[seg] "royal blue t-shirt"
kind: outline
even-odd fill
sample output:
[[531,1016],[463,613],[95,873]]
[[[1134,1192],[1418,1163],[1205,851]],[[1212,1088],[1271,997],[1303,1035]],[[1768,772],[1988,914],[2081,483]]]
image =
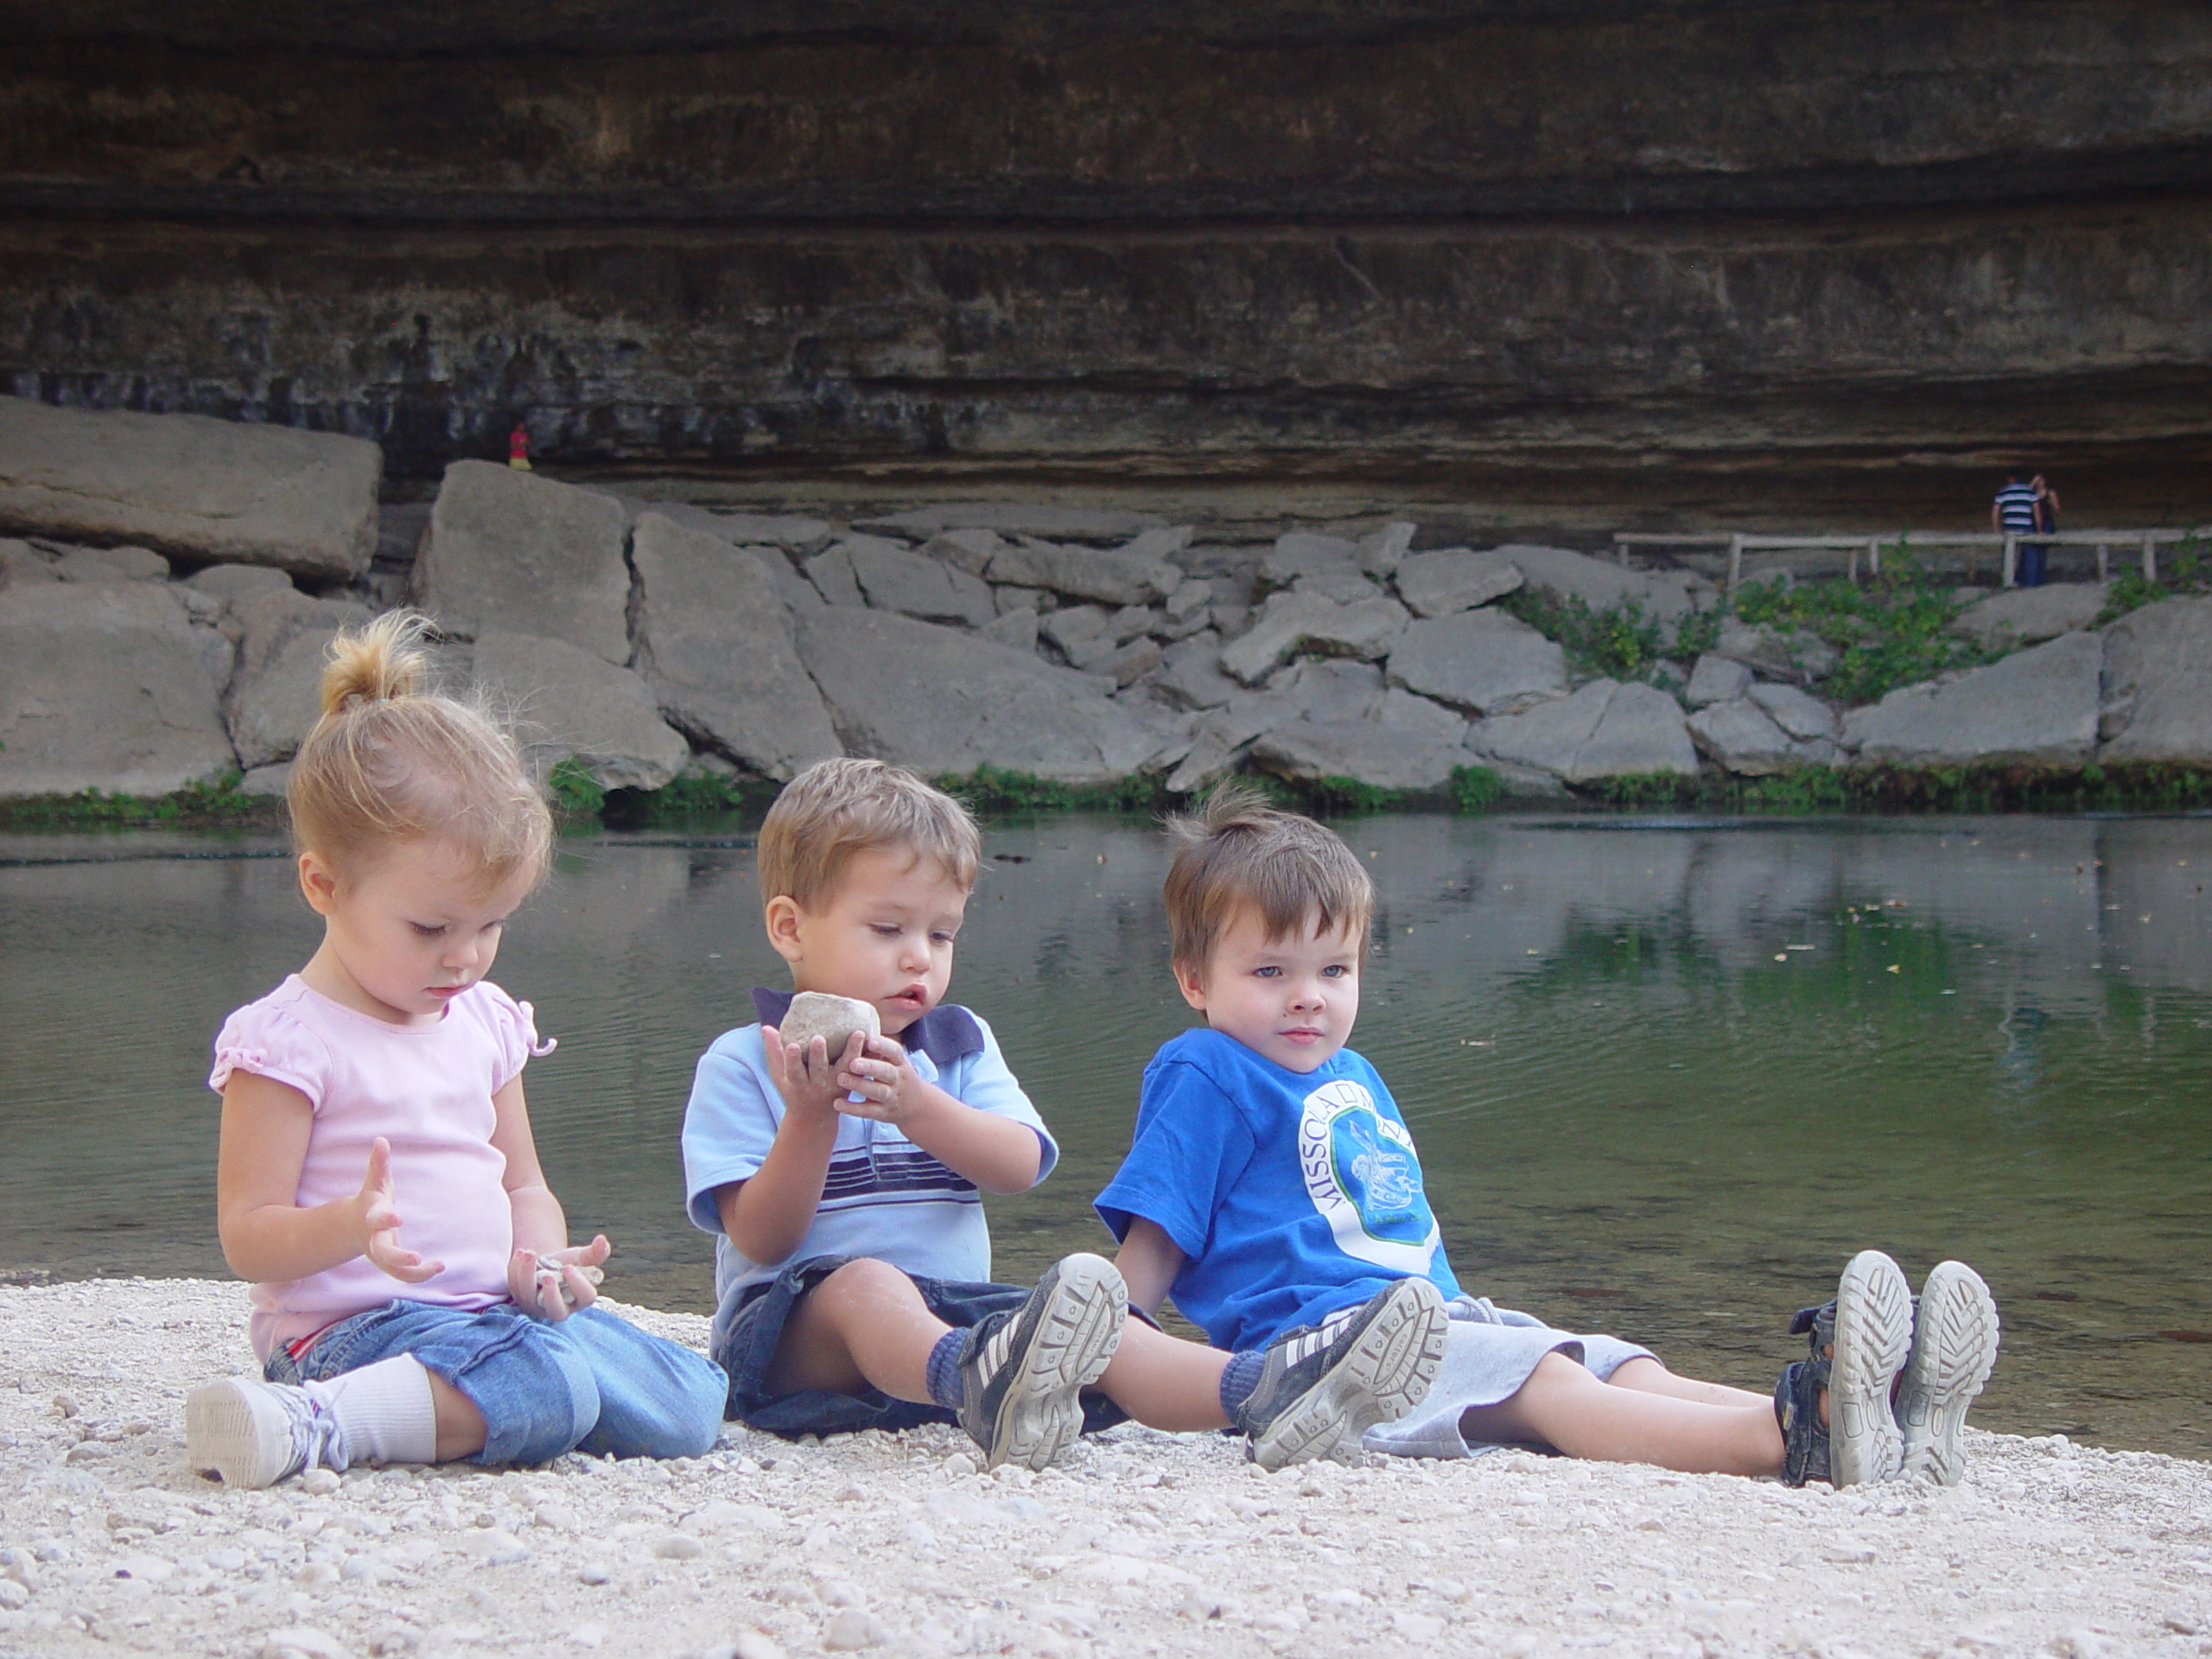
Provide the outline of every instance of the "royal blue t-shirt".
[[1459,1294],[1427,1201],[1414,1141],[1379,1074],[1358,1053],[1343,1049],[1311,1073],[1291,1072],[1220,1032],[1194,1028],[1168,1042],[1147,1068],[1131,1151],[1095,1206],[1118,1241],[1138,1217],[1159,1224],[1186,1257],[1170,1290],[1177,1307],[1220,1349],[1262,1347],[1281,1332],[1362,1302],[1396,1278],[1427,1275],[1448,1299]]

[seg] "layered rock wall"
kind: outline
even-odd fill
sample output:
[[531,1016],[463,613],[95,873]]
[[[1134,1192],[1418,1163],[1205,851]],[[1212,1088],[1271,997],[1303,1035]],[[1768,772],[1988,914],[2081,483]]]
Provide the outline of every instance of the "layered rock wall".
[[1295,480],[1459,498],[1948,522],[1978,513],[1993,460],[2030,451],[2068,476],[2073,511],[2134,522],[2183,513],[2212,448],[2212,15],[2179,0],[1760,3],[1236,4],[1191,16],[1154,8],[680,9],[607,2],[555,10],[326,6],[281,19],[213,0],[39,10],[14,0],[0,26],[0,388],[54,402],[211,412],[375,437],[398,474],[433,479],[456,454],[494,454],[516,417],[560,461],[779,481],[838,476],[933,489],[985,480],[1114,486]]

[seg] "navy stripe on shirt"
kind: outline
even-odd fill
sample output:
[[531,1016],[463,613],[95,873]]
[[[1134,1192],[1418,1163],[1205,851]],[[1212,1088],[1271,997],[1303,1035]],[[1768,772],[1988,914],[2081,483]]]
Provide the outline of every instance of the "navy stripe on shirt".
[[1998,493],[1995,500],[2004,530],[2008,532],[2032,532],[2037,529],[2037,497],[2032,486],[2026,484],[2009,484]]

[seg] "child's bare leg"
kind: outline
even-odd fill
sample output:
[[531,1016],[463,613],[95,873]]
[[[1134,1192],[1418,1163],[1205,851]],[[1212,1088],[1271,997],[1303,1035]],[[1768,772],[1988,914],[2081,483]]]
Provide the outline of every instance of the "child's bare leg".
[[488,1432],[485,1421],[474,1403],[450,1383],[434,1373],[427,1373],[435,1417],[435,1460],[442,1463],[470,1456],[485,1447]]
[[1221,1377],[1230,1355],[1195,1343],[1176,1339],[1132,1316],[1124,1326],[1121,1344],[1096,1386],[1134,1419],[1152,1427],[1174,1432],[1223,1428],[1230,1422],[1220,1404]]
[[1471,1408],[1462,1416],[1461,1431],[1470,1441],[1546,1442],[1570,1456],[1597,1460],[1643,1462],[1687,1472],[1724,1472],[1753,1476],[1777,1474],[1783,1465],[1783,1440],[1771,1404],[1762,1400],[1751,1406],[1718,1405],[1601,1382],[1580,1363],[1555,1352],[1544,1356],[1519,1391],[1497,1406]]
[[1756,1405],[1772,1409],[1770,1397],[1730,1386],[1678,1376],[1655,1358],[1637,1357],[1621,1363],[1606,1380],[1610,1385],[1713,1405],[1746,1408]]
[[927,1402],[927,1362],[933,1345],[951,1328],[931,1314],[912,1280],[896,1268],[872,1258],[850,1262],[825,1278],[795,1305],[766,1380],[773,1395],[815,1389],[849,1394],[868,1384],[901,1401]]

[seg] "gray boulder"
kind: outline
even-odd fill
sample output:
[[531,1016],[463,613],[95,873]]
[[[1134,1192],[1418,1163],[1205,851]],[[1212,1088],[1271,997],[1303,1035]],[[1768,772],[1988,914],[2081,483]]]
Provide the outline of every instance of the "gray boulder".
[[1408,556],[1397,568],[1396,584],[1399,595],[1417,617],[1432,618],[1448,615],[1484,605],[1521,587],[1526,578],[1519,568],[1498,551],[1476,552],[1462,547]]
[[866,607],[867,599],[861,588],[849,547],[842,543],[806,559],[803,573],[827,604],[855,608]]
[[1088,543],[1118,543],[1164,524],[1155,516],[1119,511],[1006,502],[947,505],[918,508],[855,522],[855,527],[925,539],[952,529],[988,529],[1003,535],[1058,538]]
[[17,583],[52,583],[61,580],[55,558],[22,540],[0,537],[0,590]]
[[340,628],[366,623],[372,614],[366,607],[351,601],[315,599],[297,592],[286,584],[266,591],[233,607],[240,630],[236,666],[222,702],[227,729],[240,765],[250,770],[290,760],[320,716],[320,686],[329,644]]
[[1032,607],[1024,607],[1001,612],[978,631],[982,637],[995,643],[1023,652],[1033,652],[1039,637],[1039,613]]
[[1645,617],[1671,626],[1696,608],[1697,584],[1687,575],[1676,571],[1640,572],[1569,550],[1510,543],[1494,550],[1520,569],[1529,585],[1560,599],[1579,599],[1592,612],[1619,608],[1631,602],[1640,606]]
[[1838,730],[1836,713],[1831,706],[1792,685],[1764,683],[1751,684],[1745,694],[1790,737],[1802,741],[1818,742],[1834,739]]
[[1732,658],[1706,652],[1698,657],[1684,693],[1684,701],[1694,709],[1743,696],[1752,683],[1753,676],[1749,667]]
[[642,677],[563,639],[493,631],[479,636],[474,655],[475,677],[492,696],[515,711],[518,737],[533,767],[543,777],[565,759],[576,758],[602,787],[652,790],[666,785],[682,770],[690,751],[683,736],[660,719],[653,693]]
[[365,571],[376,548],[380,450],[365,440],[281,427],[231,423],[201,416],[56,409],[28,398],[0,397],[0,528],[103,543],[132,543],[196,561],[220,560],[275,566],[322,579],[351,579]]
[[1292,696],[1272,691],[1243,692],[1222,706],[1208,709],[1197,718],[1189,747],[1166,779],[1166,788],[1179,794],[1196,791],[1232,768],[1261,735],[1299,720],[1301,712]]
[[871,607],[926,620],[957,623],[979,628],[996,613],[989,587],[975,575],[877,537],[856,537],[842,544],[861,590]]
[[1808,630],[1783,631],[1766,625],[1748,624],[1731,616],[1722,623],[1714,651],[1715,655],[1740,663],[1764,678],[1803,684],[1826,678],[1839,664],[1841,658],[1836,649]]
[[2010,648],[2049,639],[2064,632],[2090,628],[2105,606],[2108,586],[2101,582],[2051,583],[2034,588],[2002,590],[1969,605],[1953,620],[1952,630],[1989,649]]
[[1360,538],[1354,556],[1361,570],[1379,581],[1391,577],[1408,554],[1418,526],[1408,521],[1390,521]]
[[1293,655],[1303,652],[1375,659],[1387,655],[1407,628],[1408,614],[1395,601],[1382,596],[1344,605],[1319,595],[1293,592],[1270,596],[1247,632],[1224,647],[1221,656],[1223,668],[1248,684],[1258,683]]
[[169,560],[147,548],[128,545],[100,548],[73,547],[57,559],[54,569],[63,581],[77,582],[131,581],[165,581],[170,574]]
[[2099,759],[2113,762],[2212,763],[2212,598],[2176,598],[2151,604],[2120,618],[2105,630],[2103,746]]
[[2095,634],[2075,632],[1943,683],[1929,682],[1897,690],[1872,705],[1853,710],[1843,718],[1842,742],[1862,760],[1903,766],[2023,764],[2077,765],[2089,758],[2097,739],[2103,641]]
[[650,512],[639,520],[632,549],[638,577],[639,669],[665,716],[704,747],[725,754],[761,775],[783,782],[815,760],[842,753],[821,694],[798,658],[791,611],[779,599],[772,580],[747,552]]
[[832,607],[798,620],[798,649],[851,751],[903,764],[928,774],[965,774],[985,764],[1068,782],[1105,782],[1146,768],[1176,734],[1166,721],[1111,702],[1036,658],[965,632],[890,614]]
[[1007,545],[995,531],[986,529],[954,529],[932,536],[920,550],[922,556],[944,563],[971,575],[981,577],[986,574],[994,557]]
[[1546,772],[1570,783],[1584,783],[1605,777],[1661,773],[1694,775],[1698,757],[1679,704],[1653,686],[1600,679],[1558,701],[1540,704],[1522,714],[1486,719],[1470,733],[1470,745],[1485,756]]
[[1308,590],[1346,602],[1380,592],[1357,563],[1357,543],[1342,537],[1306,531],[1290,531],[1281,534],[1262,563],[1260,574],[1264,587],[1280,588],[1303,581]]
[[292,581],[286,572],[270,568],[233,563],[218,563],[194,573],[184,584],[194,590],[211,595],[234,610],[270,592],[293,591]]
[[991,582],[1044,588],[1060,594],[1116,606],[1157,601],[1175,590],[1183,582],[1183,573],[1164,559],[1131,554],[1117,550],[1067,546],[1023,536],[1015,545],[1000,550],[992,558],[988,574]]
[[89,788],[128,794],[162,795],[235,766],[201,637],[168,588],[151,583],[72,584],[52,582],[15,585],[0,594],[0,796],[74,794]]
[[1293,781],[1313,782],[1341,778],[1370,786],[1418,793],[1433,792],[1446,786],[1455,768],[1477,764],[1477,757],[1464,746],[1464,730],[1448,734],[1417,726],[1393,726],[1376,721],[1318,723],[1301,720],[1262,734],[1251,745],[1250,758],[1261,768]]
[[1483,715],[1510,714],[1535,703],[1566,696],[1570,686],[1562,647],[1517,619],[1497,610],[1482,609],[1411,622],[1390,653],[1388,668],[1392,684]]
[[626,664],[632,655],[626,619],[630,576],[624,557],[627,514],[614,498],[501,465],[467,460],[448,466],[431,513],[429,531],[413,579],[419,601],[446,632],[465,639],[497,631],[568,641],[613,664]]
[[1244,690],[1240,683],[1220,670],[1221,636],[1207,629],[1169,645],[1150,681],[1174,704],[1195,710],[1224,706]]
[[[1297,719],[1325,723],[1371,720],[1379,713],[1385,692],[1384,677],[1377,665],[1356,660],[1311,658],[1291,664],[1268,680],[1267,690],[1287,699]],[[1433,704],[1427,705],[1456,731],[1464,734],[1465,720]]]
[[1801,764],[1797,744],[1757,704],[1745,696],[1702,707],[1689,715],[1686,723],[1698,750],[1727,770],[1742,775],[1757,776],[1778,772]]
[[715,512],[711,515],[717,522],[715,533],[734,544],[772,546],[798,555],[807,555],[827,544],[836,533],[833,525],[821,519],[800,515],[753,513],[739,512]]

